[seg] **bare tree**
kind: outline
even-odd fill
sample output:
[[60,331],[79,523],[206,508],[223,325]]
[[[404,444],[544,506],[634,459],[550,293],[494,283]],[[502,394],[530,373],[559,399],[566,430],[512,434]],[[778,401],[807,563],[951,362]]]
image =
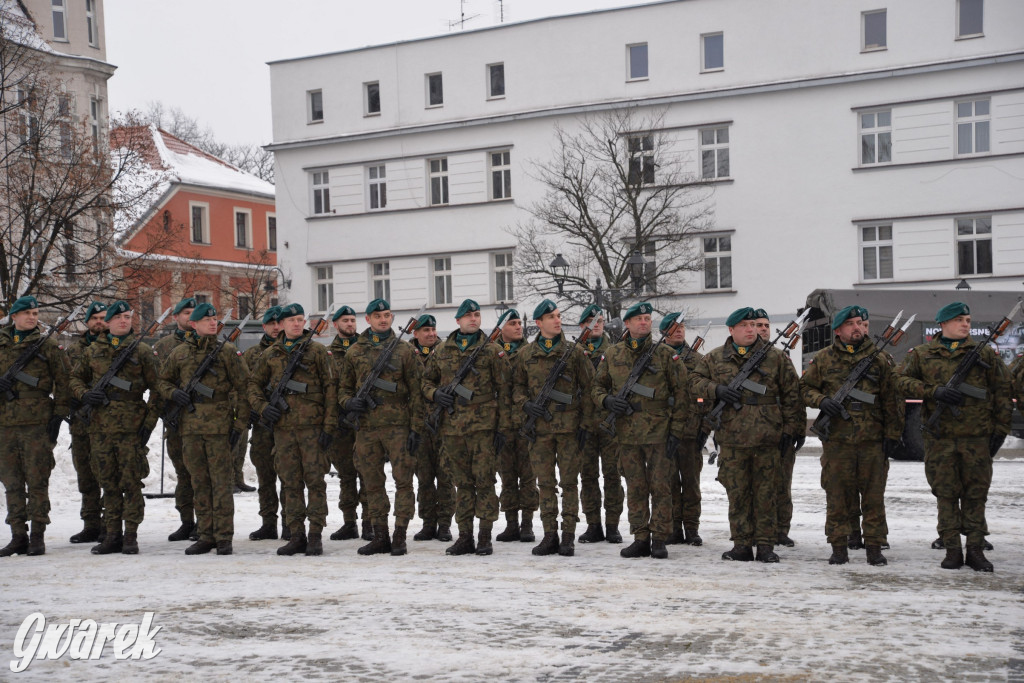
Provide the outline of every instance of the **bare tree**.
[[[672,137],[664,131],[663,114],[642,115],[633,107],[579,120],[572,131],[556,125],[552,159],[533,163],[531,176],[547,189],[542,199],[526,207],[531,217],[508,229],[518,240],[516,272],[521,286],[531,293],[551,293],[557,280],[563,296],[579,306],[599,300],[612,317],[619,315],[625,298],[638,297],[653,300],[678,294],[680,285],[703,265],[697,238],[713,224],[712,188],[693,173],[685,172],[687,159],[675,149]],[[551,265],[559,253],[564,260],[564,266]]]

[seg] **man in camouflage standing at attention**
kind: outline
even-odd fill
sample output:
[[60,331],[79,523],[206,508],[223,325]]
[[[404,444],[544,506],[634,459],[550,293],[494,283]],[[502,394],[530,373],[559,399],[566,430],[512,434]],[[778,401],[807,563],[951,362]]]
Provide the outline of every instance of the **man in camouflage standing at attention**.
[[[286,520],[290,533],[289,543],[277,549],[277,554],[289,556],[304,552],[307,556],[323,555],[322,532],[327,520],[326,476],[329,470],[328,454],[337,422],[337,386],[330,356],[325,346],[309,339],[314,330],[305,330],[306,319],[302,305],[293,303],[281,308],[279,318],[284,332],[257,358],[248,383],[249,406],[258,413],[265,424],[273,425],[273,450],[275,469],[282,481]],[[288,405],[287,412],[269,403],[268,399],[281,379],[292,354],[307,341],[306,351],[290,382],[284,398]],[[310,522],[308,538],[306,532],[306,519]]]
[[[817,353],[800,380],[806,407],[818,408],[831,418],[829,439],[823,441],[822,482],[827,502],[825,530],[827,538],[833,549],[829,564],[846,564],[848,560],[848,541],[853,532],[851,520],[858,520],[858,510],[863,510],[863,522],[868,564],[880,566],[888,563],[881,551],[888,538],[884,499],[889,457],[899,445],[904,425],[903,405],[896,388],[894,370],[882,355],[876,355],[868,372],[856,385],[857,397],[848,397],[843,406],[832,398],[859,362],[875,353],[876,348],[864,324],[869,315],[867,309],[857,306],[847,306],[834,315],[831,327],[835,336],[833,344]],[[842,407],[848,412],[850,420],[842,419]]]
[[983,543],[988,532],[985,507],[992,478],[992,461],[1010,430],[1012,409],[1010,376],[999,355],[989,345],[980,349],[980,361],[970,371],[959,390],[945,386],[963,359],[978,343],[970,338],[971,318],[969,306],[956,301],[939,310],[935,318],[941,330],[932,341],[915,347],[903,360],[897,371],[897,383],[904,397],[923,399],[922,423],[926,424],[940,404],[960,408],[959,417],[947,410],[936,426],[937,434],[925,429],[925,473],[938,507],[938,530],[946,551],[941,568],[958,569],[965,563],[960,537],[962,529],[967,535],[967,565],[976,571],[993,572],[993,565],[984,555]]
[[[132,310],[122,299],[111,305],[104,316],[109,330],[87,348],[71,376],[71,393],[82,403],[93,408],[88,426],[92,459],[103,493],[106,532],[103,542],[90,550],[94,554],[138,554],[137,530],[144,517],[145,500],[142,494],[143,481],[149,473],[147,454],[149,437],[156,424],[160,407],[158,389],[157,362],[149,345],[141,341],[133,352],[133,356],[117,374],[121,388],[112,385],[105,391],[93,387],[109,368],[122,348],[133,343]],[[148,400],[143,397],[149,391]]]
[[[623,511],[624,493],[619,467],[617,447],[613,438],[597,427],[597,423],[604,417],[603,411],[595,410],[592,415],[594,422],[586,428],[590,435],[581,454],[581,489],[580,493],[582,508],[588,527],[578,539],[580,543],[591,543],[605,541],[615,544],[623,542],[618,526]],[[592,328],[592,335],[582,349],[589,359],[595,372],[604,353],[612,344],[610,337],[604,332],[605,322],[602,309],[592,303],[582,312],[578,325]],[[601,521],[602,489],[598,481],[603,470],[604,484],[605,526]]]
[[[423,396],[443,409],[440,424],[443,466],[448,470],[456,490],[456,521],[459,532],[456,542],[445,550],[447,555],[490,555],[493,551],[491,535],[493,524],[498,518],[499,506],[495,488],[497,456],[505,446],[511,429],[510,370],[503,350],[480,330],[481,315],[479,305],[471,299],[465,299],[456,312],[457,329],[430,355],[423,380]],[[478,343],[487,345],[477,358],[473,370],[456,391],[449,393],[442,388],[452,379],[465,357],[473,352]],[[478,543],[473,540],[474,516],[480,519]]]
[[187,555],[205,554],[216,548],[218,555],[232,555],[234,505],[233,500],[234,476],[233,449],[242,438],[242,429],[237,423],[236,414],[249,418],[246,397],[248,372],[233,343],[225,343],[207,372],[200,378],[202,393],[197,391],[191,394],[184,389],[205,359],[219,344],[217,312],[210,303],[198,304],[190,317],[195,333],[171,352],[161,368],[159,388],[164,401],[179,406],[178,422],[183,441],[183,454],[193,480],[199,539],[185,550]]
[[721,347],[713,349],[698,362],[692,382],[693,393],[713,405],[720,400],[727,403],[715,434],[721,449],[718,479],[726,489],[729,501],[730,536],[735,546],[721,556],[723,560],[750,561],[755,559],[752,546],[757,543],[757,561],[771,563],[780,561],[773,546],[778,537],[777,524],[776,472],[783,451],[794,444],[793,433],[799,428],[790,422],[802,405],[798,378],[791,362],[780,349],[770,349],[758,369],[755,383],[765,388],[764,395],[745,389],[732,389],[727,385],[739,372],[748,356],[767,343],[758,334],[755,322],[758,317],[753,308],[736,309],[725,321],[731,335]]
[[[652,338],[652,306],[646,302],[639,302],[628,308],[623,317],[629,335],[606,350],[598,368],[592,393],[595,405],[602,407],[605,414],[614,413],[620,466],[626,479],[628,516],[634,543],[620,551],[620,556],[628,558],[649,556],[659,559],[667,558],[666,540],[671,536],[672,513],[671,478],[675,467],[674,454],[682,443],[690,402],[686,367],[673,361],[674,351]],[[659,344],[636,389],[628,398],[619,398],[617,394],[626,382],[636,362],[652,344]],[[632,404],[633,413],[626,414]]]
[[[0,378],[0,428],[4,434],[0,438],[0,477],[6,492],[7,522],[11,527],[12,541],[0,551],[0,557],[26,553],[31,556],[43,555],[45,551],[44,531],[50,522],[49,478],[55,463],[53,453],[63,416],[68,414],[70,407],[67,379],[69,365],[66,355],[51,336],[16,378]],[[0,374],[6,373],[26,349],[39,340],[41,331],[38,325],[39,307],[34,296],[22,296],[10,308],[10,324],[0,330]],[[35,387],[21,380],[38,379]],[[27,526],[31,521],[31,535]]]
[[[371,409],[366,399],[355,396],[386,345],[391,341],[393,316],[388,301],[379,298],[370,302],[365,311],[365,319],[369,326],[346,354],[339,385],[338,402],[343,410],[359,415],[355,438],[354,463],[363,481],[373,528],[373,539],[356,551],[361,555],[388,553],[397,556],[407,554],[407,528],[415,513],[415,499],[413,480],[416,464],[416,451],[420,440],[419,425],[425,412],[421,390],[422,367],[410,345],[398,343],[387,366],[380,374],[371,395],[378,407]],[[395,537],[390,538],[388,519],[390,504],[385,487],[386,482],[385,461],[390,461],[392,476],[395,482]]]
[[[168,456],[175,470],[176,482],[174,495],[175,507],[179,514],[181,525],[167,537],[169,541],[197,540],[195,521],[194,494],[191,477],[183,457],[183,444],[180,429],[170,429],[164,424],[164,437]],[[193,333],[188,320],[198,301],[193,297],[185,297],[174,306],[172,313],[176,327],[173,333],[158,340],[153,346],[153,351],[158,359],[158,366],[162,364],[176,347],[184,342]]]

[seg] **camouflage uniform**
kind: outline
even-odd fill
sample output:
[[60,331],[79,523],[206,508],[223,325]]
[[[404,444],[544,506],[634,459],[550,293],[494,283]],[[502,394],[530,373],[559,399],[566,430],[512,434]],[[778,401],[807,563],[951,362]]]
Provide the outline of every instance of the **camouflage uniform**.
[[[520,532],[524,529],[532,529],[532,514],[539,509],[539,492],[529,453],[529,442],[518,433],[519,424],[525,416],[513,411],[512,434],[508,435],[508,442],[499,455],[498,470],[501,483],[501,489],[499,497],[500,507],[507,515],[515,516],[518,523],[518,512],[523,511],[523,525]],[[509,360],[512,375],[514,375],[519,351],[523,346],[522,342],[499,342]],[[503,540],[500,534],[497,540]],[[516,535],[512,532],[513,541]],[[532,535],[532,531],[528,531],[528,535]]]
[[[87,530],[102,530],[102,494],[93,465],[87,426],[80,421],[72,418],[70,425],[72,457],[77,479],[78,489],[82,497],[80,516]],[[76,367],[94,338],[88,334],[84,334],[65,348],[72,368]]]
[[[673,526],[677,528],[684,527],[686,539],[697,539],[701,513],[701,496],[700,477],[703,466],[702,448],[697,439],[700,431],[702,410],[694,397],[689,408],[682,443],[676,453],[676,467],[678,479],[673,481],[672,495],[673,503]],[[683,361],[687,371],[687,377],[691,377],[703,355],[699,352],[691,352],[689,344],[684,342],[681,346],[674,348],[676,359]]]
[[[232,450],[229,445],[229,431],[236,428],[236,415],[248,415],[246,396],[248,372],[235,346],[229,342],[223,346],[209,370],[200,381],[213,392],[212,398],[195,393],[192,397],[194,412],[184,407],[179,414],[179,431],[183,440],[183,455],[193,481],[199,540],[210,543],[232,541],[234,531],[233,518],[234,514],[233,493],[235,481]],[[169,402],[175,389],[184,389],[200,365],[219,342],[215,335],[201,336],[191,335],[187,341],[174,349],[161,366],[159,389],[164,402]]]
[[[181,522],[186,525],[193,525],[195,516],[194,491],[190,474],[184,460],[182,436],[179,429],[169,429],[164,425],[164,436],[166,443],[167,454],[175,470],[176,482],[174,495],[175,501],[175,507],[179,514]],[[175,348],[186,341],[193,333],[177,329],[173,333],[165,336],[153,344],[153,352],[159,360],[158,366],[164,362]]]
[[[623,511],[624,492],[619,464],[617,447],[613,438],[597,427],[597,423],[604,417],[603,411],[594,411],[587,429],[590,435],[581,454],[581,485],[580,494],[583,513],[588,525],[601,525],[602,489],[599,482],[602,473],[604,481],[604,499],[606,524],[609,528],[617,526]],[[611,347],[612,343],[608,334],[603,334],[598,344],[592,340],[587,343],[584,350],[595,371],[602,357],[602,353]]]
[[[330,460],[338,475],[340,489],[338,507],[342,511],[344,522],[356,522],[356,510],[361,504],[364,523],[368,518],[368,510],[365,487],[357,472],[353,454],[356,434],[350,429],[344,427],[334,440],[329,451]],[[329,347],[334,365],[335,376],[341,378],[342,368],[346,353],[359,337],[345,338],[337,334]]]
[[[731,539],[735,545],[748,548],[754,545],[774,546],[777,539],[776,471],[780,458],[780,444],[783,434],[791,436],[806,428],[803,418],[799,425],[792,422],[802,403],[798,378],[791,362],[780,349],[771,349],[751,379],[768,388],[764,396],[743,390],[744,406],[738,411],[728,405],[721,415],[722,425],[714,431],[721,448],[718,479],[726,489],[729,500],[729,515]],[[739,353],[730,336],[723,346],[712,350],[697,363],[692,382],[693,392],[711,407],[717,403],[715,386],[728,384],[738,373],[745,361],[745,355]],[[750,355],[766,342],[759,338],[745,350]]]
[[[284,525],[285,515],[284,490],[282,486],[279,500],[277,487],[278,478],[273,455],[274,433],[260,425],[257,417],[252,427],[249,456],[257,474],[259,513],[265,527],[276,528],[278,507],[280,502],[282,524]],[[273,344],[275,340],[263,335],[259,343],[245,350],[242,355],[242,359],[251,376],[252,371],[263,352]]]
[[[637,408],[633,415],[618,415],[615,425],[619,464],[626,479],[628,516],[631,532],[637,541],[666,540],[671,533],[672,513],[671,479],[675,463],[666,453],[666,443],[670,435],[683,440],[690,401],[686,367],[673,361],[674,351],[666,345],[660,345],[640,383],[654,391],[652,398],[634,394],[627,399]],[[654,340],[649,336],[641,341],[628,337],[605,350],[603,360],[599,363],[592,393],[595,406],[602,406],[605,398],[618,392],[628,377],[637,359]]]
[[[777,516],[777,531],[780,544],[784,541],[790,546],[794,544],[788,536],[790,530],[794,508],[792,496],[792,481],[796,458],[796,448],[794,442],[789,442],[781,452],[775,480]],[[807,426],[806,410],[804,405],[801,403],[792,407],[792,413],[785,418],[786,425],[792,425],[794,432],[790,433],[794,438],[806,435]],[[783,351],[787,358],[793,363],[787,351]]]
[[[416,469],[419,516],[426,526],[439,523],[442,527],[449,527],[455,511],[455,489],[448,474],[440,463],[441,439],[429,429],[416,427],[422,438],[416,453],[417,463]],[[416,356],[425,367],[433,350],[437,348],[437,344],[432,347],[421,347],[415,339],[408,341]],[[427,415],[433,411],[433,405],[427,405],[424,410]]]

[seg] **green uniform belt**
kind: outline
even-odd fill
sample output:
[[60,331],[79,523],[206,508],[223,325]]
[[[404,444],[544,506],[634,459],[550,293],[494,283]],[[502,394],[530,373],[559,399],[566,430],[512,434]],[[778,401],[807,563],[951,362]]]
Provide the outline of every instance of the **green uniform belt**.
[[668,399],[664,400],[652,400],[648,399],[633,405],[638,405],[642,411],[653,409],[659,409],[671,407],[675,402]]
[[30,389],[23,389],[15,387],[14,391],[16,392],[18,399],[33,398],[48,398],[50,395],[49,391],[29,388]]
[[496,396],[492,393],[475,393],[471,399],[467,400],[461,396],[457,397],[457,401],[460,406],[476,405],[490,402],[495,400]]
[[743,395],[742,399],[742,403],[746,405],[781,405],[780,397],[774,396]]
[[374,394],[373,399],[378,405],[390,405],[407,403],[409,399],[409,395],[403,392],[394,394],[385,392],[380,394],[376,393]]
[[143,393],[113,391],[109,391],[107,394],[107,398],[111,401],[120,401],[124,402],[137,401],[142,402],[144,399]]

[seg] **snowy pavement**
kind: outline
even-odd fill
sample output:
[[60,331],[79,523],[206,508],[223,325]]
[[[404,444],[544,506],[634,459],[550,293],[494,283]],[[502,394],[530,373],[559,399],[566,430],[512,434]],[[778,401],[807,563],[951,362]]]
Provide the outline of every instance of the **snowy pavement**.
[[[813,447],[797,457],[794,484],[796,548],[780,548],[781,564],[725,563],[718,558],[729,546],[725,496],[712,467],[703,469],[703,547],[669,546],[669,560],[621,560],[617,544],[577,545],[575,558],[532,557],[529,543],[496,543],[493,557],[445,557],[442,542],[411,542],[408,556],[357,557],[358,541],[326,541],[324,557],[276,557],[279,542],[246,540],[258,523],[256,494],[236,495],[235,556],[184,556],[185,543],[168,543],[165,537],[178,525],[172,499],[148,500],[138,556],[94,556],[66,539],[80,528],[77,493],[67,453],[59,448],[52,486],[53,506],[45,556],[0,559],[0,680],[203,679],[462,680],[674,680],[688,678],[839,680],[1024,680],[1024,459],[998,458],[988,507],[995,574],[939,569],[943,553],[928,548],[935,534],[935,507],[920,463],[892,462],[887,501],[891,548],[888,567],[868,567],[862,551],[851,552],[851,565],[831,568],[823,532],[825,502]],[[78,619],[139,624],[145,611],[154,611],[159,655],[148,661],[115,661],[109,648],[99,661],[36,661],[21,675],[9,672],[15,636],[26,616],[38,611],[55,623]],[[159,441],[155,440],[147,492],[158,489]],[[341,524],[340,513],[332,505],[328,532]],[[329,500],[337,501],[337,480],[328,479]]]

